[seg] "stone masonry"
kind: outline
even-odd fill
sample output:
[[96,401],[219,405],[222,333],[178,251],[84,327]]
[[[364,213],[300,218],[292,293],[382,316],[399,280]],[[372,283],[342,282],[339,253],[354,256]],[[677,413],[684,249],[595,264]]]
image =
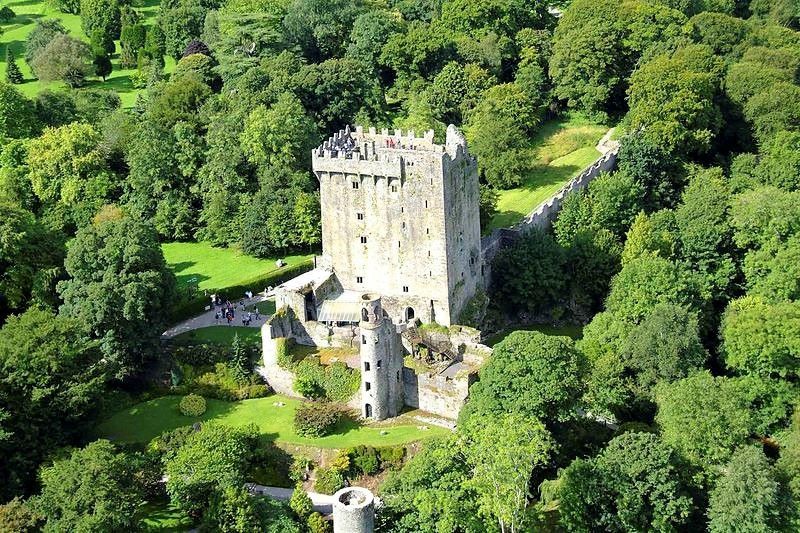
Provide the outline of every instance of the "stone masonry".
[[395,321],[404,321],[414,318],[446,325],[457,322],[461,310],[483,284],[479,216],[479,185],[476,159],[468,154],[464,137],[451,124],[444,145],[434,144],[432,130],[417,138],[413,132],[365,130],[359,127],[338,132],[312,153],[312,167],[320,183],[322,229],[323,264],[331,268],[345,290],[381,294],[384,308]]

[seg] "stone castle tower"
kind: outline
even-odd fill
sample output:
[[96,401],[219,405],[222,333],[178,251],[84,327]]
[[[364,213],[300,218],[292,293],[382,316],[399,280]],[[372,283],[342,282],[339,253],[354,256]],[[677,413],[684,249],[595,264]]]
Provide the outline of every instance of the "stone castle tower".
[[360,350],[361,372],[361,415],[365,417],[380,420],[398,415],[404,403],[402,378],[403,360],[403,351],[400,338],[396,327],[388,317],[384,317],[380,296],[373,294],[363,294],[359,329],[361,340]]
[[312,167],[320,183],[323,256],[324,264],[332,268],[344,289],[381,294],[384,307],[393,319],[403,321],[414,318],[446,325],[457,322],[462,309],[483,283],[480,243],[478,174],[476,160],[468,153],[464,137],[451,125],[447,130],[445,145],[434,144],[432,130],[417,138],[413,132],[364,130],[360,127],[340,131],[312,152]]

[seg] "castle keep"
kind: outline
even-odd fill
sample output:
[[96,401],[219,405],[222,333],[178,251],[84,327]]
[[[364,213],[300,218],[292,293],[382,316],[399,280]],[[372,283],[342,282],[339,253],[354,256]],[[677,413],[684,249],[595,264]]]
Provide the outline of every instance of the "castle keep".
[[[345,362],[361,374],[361,387],[349,403],[364,417],[379,420],[396,416],[405,404],[448,418],[456,418],[481,361],[489,349],[479,344],[473,329],[454,342],[446,327],[456,323],[463,308],[483,285],[479,217],[479,189],[476,159],[468,153],[464,138],[452,124],[448,129],[444,145],[435,144],[433,130],[418,138],[413,132],[365,130],[359,127],[339,131],[312,152],[312,168],[320,184],[323,253],[315,268],[275,288],[277,312],[262,329],[263,361],[261,372],[275,391],[295,396],[293,372],[280,366],[278,354],[290,340],[303,345],[357,349],[357,356]],[[436,323],[436,340],[429,339],[417,327],[417,323]],[[421,362],[410,369],[403,358],[412,354]]]
[[407,320],[418,317],[424,322],[457,323],[461,310],[482,283],[479,214],[479,188],[476,159],[467,153],[465,141],[455,127],[449,126],[444,145],[433,144],[433,130],[418,138],[412,131],[404,135],[398,129],[392,134],[385,130],[378,134],[373,127],[367,132],[358,126],[354,132],[346,130],[336,134],[312,153],[312,167],[320,183],[323,262],[332,269],[344,289],[380,294],[385,308],[393,318]]

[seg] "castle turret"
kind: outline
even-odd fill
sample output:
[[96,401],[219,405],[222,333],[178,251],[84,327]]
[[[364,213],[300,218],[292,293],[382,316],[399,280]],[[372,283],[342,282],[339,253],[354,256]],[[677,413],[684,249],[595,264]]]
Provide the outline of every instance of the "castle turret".
[[374,497],[370,491],[361,487],[347,487],[336,492],[333,497],[333,527],[334,533],[374,533]]
[[402,365],[402,351],[399,333],[391,320],[384,316],[380,296],[366,293],[361,296],[362,308],[359,326],[361,339],[360,351],[362,384],[361,389],[362,417],[380,420],[398,415],[403,402],[401,375]]

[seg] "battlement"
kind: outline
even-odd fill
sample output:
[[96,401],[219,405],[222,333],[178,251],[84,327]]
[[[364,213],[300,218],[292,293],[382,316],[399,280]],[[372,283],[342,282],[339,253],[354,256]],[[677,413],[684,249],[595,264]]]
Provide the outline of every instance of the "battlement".
[[312,151],[312,159],[315,163],[319,160],[347,160],[401,164],[405,160],[427,158],[431,157],[438,158],[447,154],[452,161],[467,155],[465,139],[452,124],[448,127],[446,143],[442,145],[434,143],[434,130],[428,130],[422,137],[418,137],[413,130],[403,131],[399,129],[392,130],[382,129],[380,133],[373,127],[366,130],[361,126],[356,126],[354,132],[348,125],[344,130],[340,130]]

